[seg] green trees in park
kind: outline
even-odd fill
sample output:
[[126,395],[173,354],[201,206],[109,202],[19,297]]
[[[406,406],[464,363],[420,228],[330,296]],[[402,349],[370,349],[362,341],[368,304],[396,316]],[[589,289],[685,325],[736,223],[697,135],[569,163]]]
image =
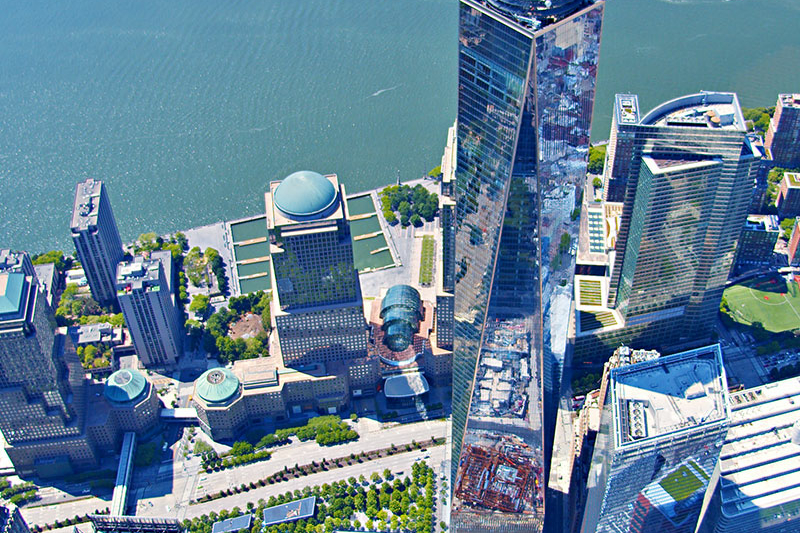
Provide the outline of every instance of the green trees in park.
[[761,133],[765,133],[769,126],[770,118],[774,115],[775,107],[742,108],[743,115],[750,131],[756,131]]
[[[229,309],[222,309],[208,318],[205,329],[202,333],[202,340],[204,348],[208,353],[217,354],[219,359],[224,362],[230,362],[241,359],[249,359],[259,357],[268,352],[267,340],[270,329],[270,308],[271,294],[263,291],[259,291],[229,299]],[[260,316],[264,331],[259,333],[254,337],[246,339],[233,339],[228,336],[229,327],[241,317],[249,312]]]
[[[363,525],[369,530],[390,528],[394,531],[413,531],[419,533],[432,533],[434,525],[434,472],[427,464],[417,462],[412,465],[411,476],[396,480],[392,485],[374,482],[366,487],[344,479],[328,484],[319,485],[281,494],[247,504],[247,512],[252,512],[254,516],[251,533],[276,533],[290,531],[294,533],[319,533],[362,528],[361,516],[367,517]],[[314,515],[307,519],[301,519],[294,522],[263,527],[263,512],[265,508],[286,503],[312,495],[317,497]],[[183,521],[182,526],[190,533],[210,533],[212,522],[238,516],[243,512],[236,506],[230,511],[226,510]]]
[[606,150],[607,145],[600,145],[598,146],[590,146],[589,151],[589,160],[587,170],[589,173],[598,174],[602,173],[604,165]]
[[199,315],[204,316],[207,312],[209,308],[210,304],[210,299],[208,295],[199,294],[195,295],[189,307],[190,311]]
[[780,226],[783,232],[781,237],[789,241],[795,222],[795,218],[786,218],[780,221]]
[[35,265],[39,265],[51,263],[54,263],[57,270],[63,272],[72,267],[72,258],[65,258],[63,251],[59,250],[54,250],[40,254],[37,254],[32,257],[32,263]]
[[401,225],[406,226],[413,223],[417,227],[422,224],[422,220],[433,221],[438,211],[438,193],[429,193],[423,185],[419,184],[412,188],[407,185],[400,185],[388,186],[381,191],[381,202],[383,215],[387,222],[391,224],[395,223],[399,213]]

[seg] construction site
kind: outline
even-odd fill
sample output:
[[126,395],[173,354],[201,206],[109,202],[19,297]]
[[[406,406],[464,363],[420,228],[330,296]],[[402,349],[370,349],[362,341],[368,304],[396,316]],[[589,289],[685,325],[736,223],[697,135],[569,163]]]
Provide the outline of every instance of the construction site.
[[524,513],[534,513],[541,509],[543,503],[541,487],[543,472],[542,465],[537,462],[538,454],[519,438],[513,435],[504,435],[500,436],[487,432],[483,432],[470,435],[476,442],[468,446],[462,460],[459,477],[456,484],[456,495],[462,506],[479,506],[503,512]]

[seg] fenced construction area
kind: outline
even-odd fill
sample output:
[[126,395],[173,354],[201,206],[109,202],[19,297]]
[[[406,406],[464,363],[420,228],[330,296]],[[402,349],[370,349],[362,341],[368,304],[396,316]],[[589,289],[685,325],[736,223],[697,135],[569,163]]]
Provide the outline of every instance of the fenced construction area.
[[796,329],[800,329],[800,285],[790,277],[790,281],[777,274],[772,274],[743,282],[727,288],[723,295],[723,307],[727,306],[729,316],[735,321],[745,325],[760,323],[766,331],[777,333]]

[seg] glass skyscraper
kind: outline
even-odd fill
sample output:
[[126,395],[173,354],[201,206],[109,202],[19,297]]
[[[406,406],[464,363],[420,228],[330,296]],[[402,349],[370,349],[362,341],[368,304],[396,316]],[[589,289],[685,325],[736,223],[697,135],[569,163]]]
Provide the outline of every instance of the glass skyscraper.
[[581,533],[694,533],[708,506],[719,476],[716,467],[729,425],[729,403],[726,378],[719,345],[713,345],[618,367],[611,371],[588,480],[588,495]]
[[453,391],[453,506],[450,523],[454,531],[540,531],[544,520],[544,489],[561,363],[566,353],[575,246],[579,223],[575,214],[585,177],[604,2],[579,1],[461,0],[459,28],[459,72],[454,271],[455,285]]

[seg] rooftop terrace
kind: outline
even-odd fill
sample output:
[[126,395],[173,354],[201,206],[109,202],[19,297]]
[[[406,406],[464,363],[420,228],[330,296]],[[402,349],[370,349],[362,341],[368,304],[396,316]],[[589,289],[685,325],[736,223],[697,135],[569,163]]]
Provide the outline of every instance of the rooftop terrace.
[[521,25],[534,31],[564,19],[585,7],[596,2],[592,1],[578,0],[467,0],[466,4],[472,3],[486,6],[505,17]]
[[727,93],[703,91],[697,94],[682,96],[659,105],[642,118],[640,123],[644,125],[664,127],[679,127],[709,129],[719,129],[746,132],[746,128],[738,98],[735,93]]
[[612,389],[617,445],[621,446],[674,434],[689,429],[721,422],[727,419],[727,388],[719,344],[618,368],[612,371]]

